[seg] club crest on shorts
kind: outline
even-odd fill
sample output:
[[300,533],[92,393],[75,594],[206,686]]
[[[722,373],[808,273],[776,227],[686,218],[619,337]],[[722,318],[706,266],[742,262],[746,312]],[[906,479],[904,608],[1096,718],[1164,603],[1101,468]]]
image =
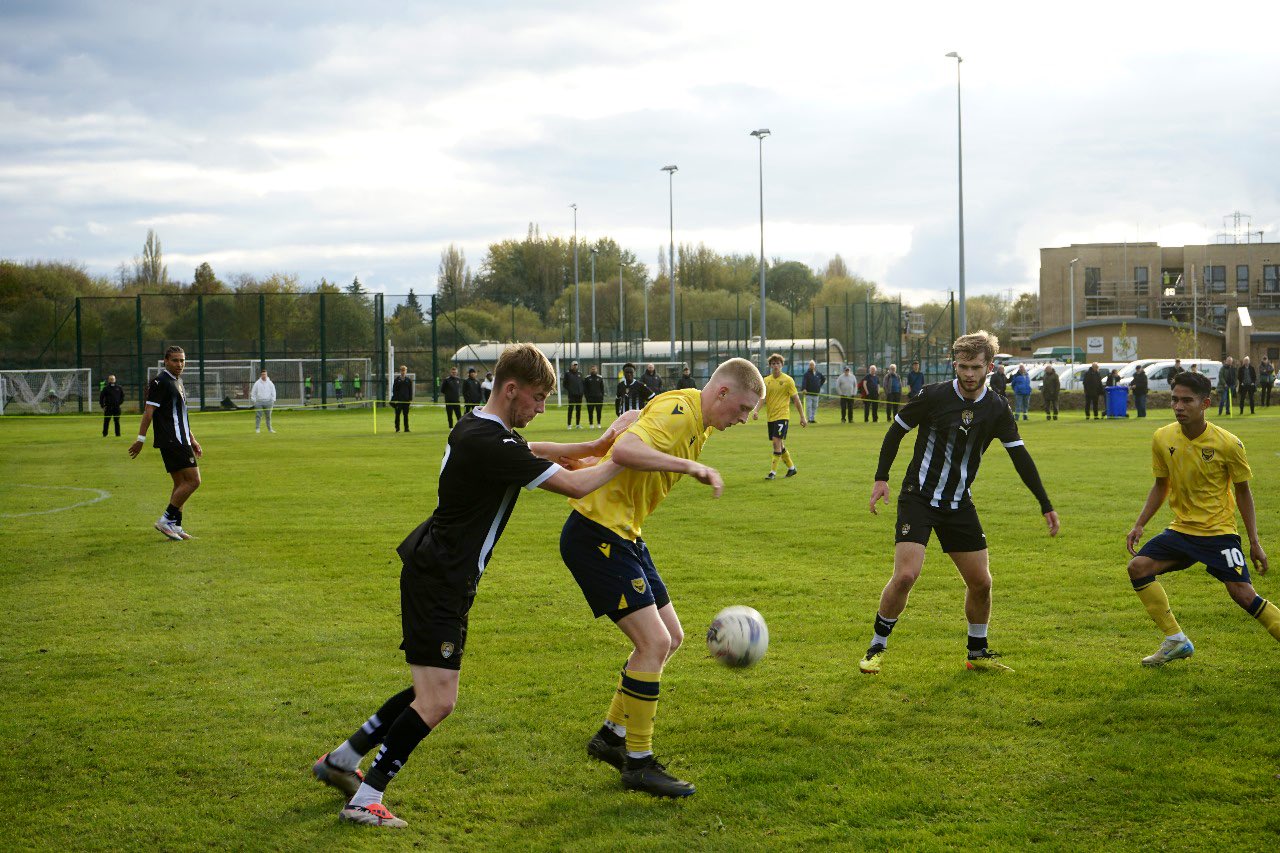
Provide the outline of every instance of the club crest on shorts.
[[1205,461],[1211,461],[1214,455],[1214,451],[1211,447],[1207,449],[1202,449],[1201,452],[1202,459]]
[[909,532],[912,526],[908,523],[904,523],[900,529],[900,534],[905,537]]
[[963,410],[960,417],[962,425],[966,427],[970,426],[974,419],[974,412],[971,410]]
[[440,647],[440,651],[442,658],[449,659],[453,654],[455,650],[455,646],[454,643],[448,642],[443,642]]
[[646,591],[646,581],[642,578],[633,578],[631,583],[636,592],[642,594]]

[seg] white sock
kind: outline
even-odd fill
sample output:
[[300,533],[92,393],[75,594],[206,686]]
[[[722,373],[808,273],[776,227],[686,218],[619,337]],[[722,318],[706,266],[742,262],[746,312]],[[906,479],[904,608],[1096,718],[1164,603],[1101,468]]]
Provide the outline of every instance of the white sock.
[[873,632],[872,645],[887,646],[888,637],[887,635],[883,636]]
[[975,638],[987,638],[988,632],[988,623],[983,623],[979,624],[975,623],[968,623],[968,635]]
[[642,759],[653,755],[652,750],[642,752],[628,751],[627,756],[634,759]]
[[371,804],[382,802],[383,792],[372,787],[366,783],[362,783],[349,802],[349,806],[367,806]]
[[1167,640],[1171,640],[1184,641],[1188,639],[1186,634],[1180,630],[1178,633],[1166,637]]
[[618,724],[606,719],[604,722],[604,727],[620,737],[625,737],[626,733],[626,726]]
[[359,765],[363,756],[361,755],[347,741],[331,752],[327,758],[328,763],[332,766],[345,771],[354,771]]

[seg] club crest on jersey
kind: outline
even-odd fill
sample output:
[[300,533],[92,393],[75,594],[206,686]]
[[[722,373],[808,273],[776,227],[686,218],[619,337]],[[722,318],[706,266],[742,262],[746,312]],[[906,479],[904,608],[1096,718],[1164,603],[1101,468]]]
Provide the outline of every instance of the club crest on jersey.
[[681,415],[685,413],[685,410],[677,403],[671,413],[673,415]]
[[1211,447],[1207,449],[1202,449],[1201,452],[1202,459],[1205,461],[1211,461],[1214,455],[1214,451]]
[[607,560],[611,557],[611,543],[599,543],[598,548]]
[[972,423],[974,419],[974,412],[971,410],[964,410],[961,414],[961,422],[964,427],[969,427]]
[[911,528],[911,524],[905,523],[900,527],[900,534],[905,537],[909,532]]
[[642,578],[635,578],[630,582],[637,593],[644,594],[646,587],[646,581]]
[[443,642],[440,647],[440,651],[442,658],[449,659],[453,654],[455,650],[455,645],[450,642]]

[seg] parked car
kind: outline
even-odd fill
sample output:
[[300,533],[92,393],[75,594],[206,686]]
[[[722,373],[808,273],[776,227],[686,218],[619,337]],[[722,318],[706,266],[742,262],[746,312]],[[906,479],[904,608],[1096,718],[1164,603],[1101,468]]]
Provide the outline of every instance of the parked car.
[[[1148,385],[1149,391],[1168,391],[1174,363],[1174,359],[1168,359],[1155,362],[1144,367],[1148,377]],[[1209,379],[1212,386],[1216,388],[1220,371],[1222,366],[1220,361],[1183,359],[1183,368],[1189,370],[1194,366]],[[1129,386],[1132,382],[1132,375],[1121,379],[1122,384]]]
[[[1071,366],[1060,372],[1062,376],[1062,391],[1078,391],[1083,390],[1083,374],[1091,367],[1092,363]],[[1104,380],[1111,370],[1124,367],[1127,363],[1121,362],[1098,362],[1099,370]]]

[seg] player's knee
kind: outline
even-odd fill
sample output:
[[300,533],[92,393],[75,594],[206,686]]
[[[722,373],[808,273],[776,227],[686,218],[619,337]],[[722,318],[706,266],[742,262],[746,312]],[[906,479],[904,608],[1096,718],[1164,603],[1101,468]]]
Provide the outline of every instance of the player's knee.
[[1136,556],[1131,559],[1127,566],[1128,573],[1130,580],[1134,581],[1149,577],[1154,574],[1154,568],[1150,559],[1142,556]]
[[457,701],[456,695],[448,696],[416,696],[411,704],[414,709],[425,722],[432,727],[436,726],[453,712]]
[[682,644],[684,639],[684,633],[682,628],[678,626],[670,630],[670,637],[668,657],[674,654]]
[[905,592],[910,590],[919,578],[922,568],[921,566],[905,566],[901,567],[895,567],[894,573],[890,583],[899,589]]
[[967,588],[973,593],[980,595],[989,595],[991,591],[993,583],[992,577],[989,571],[978,576],[966,580]]

